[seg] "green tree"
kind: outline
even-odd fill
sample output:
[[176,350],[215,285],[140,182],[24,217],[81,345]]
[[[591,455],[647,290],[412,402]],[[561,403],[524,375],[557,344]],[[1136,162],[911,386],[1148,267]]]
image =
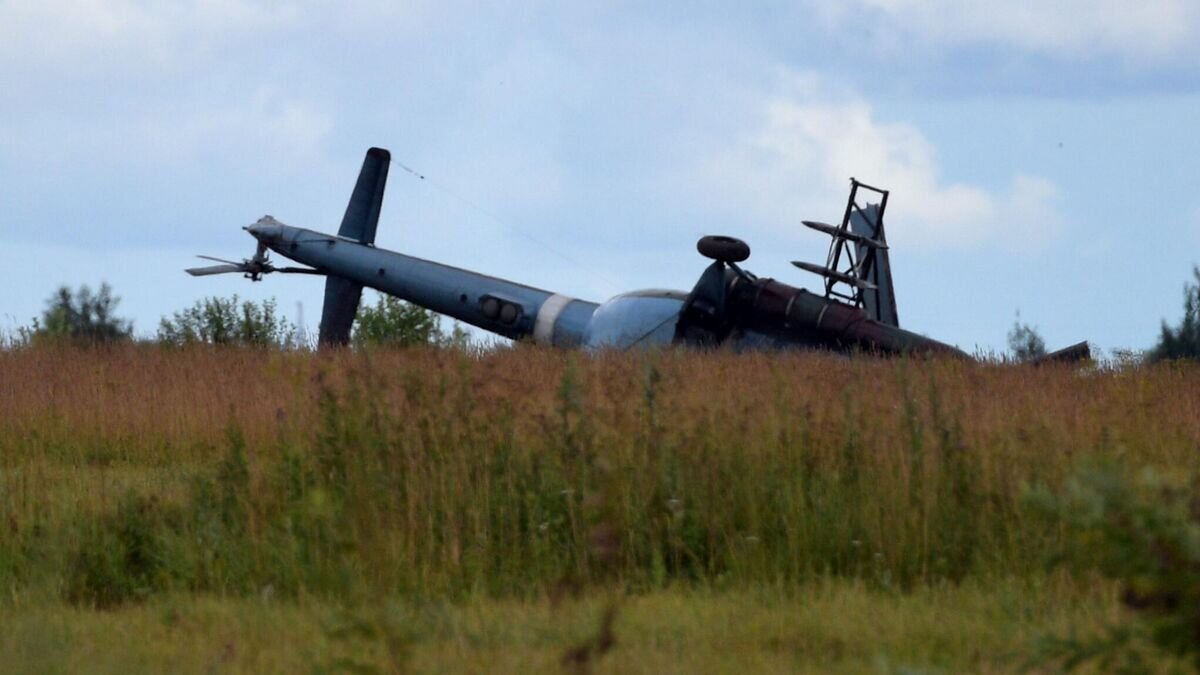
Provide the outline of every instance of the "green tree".
[[[432,344],[445,344],[447,339],[440,327],[439,315],[435,312],[386,294],[378,294],[375,306],[361,305],[356,316],[352,339],[356,345],[385,345],[406,346]],[[459,332],[456,328],[455,335]]]
[[265,300],[259,303],[249,300],[239,302],[239,297],[235,295],[229,298],[211,297],[197,301],[192,307],[176,312],[171,318],[164,317],[160,322],[157,339],[162,343],[181,346],[191,344],[238,344],[242,345],[282,347],[292,343],[295,335],[295,329],[287,320],[278,315],[275,300]]
[[1200,267],[1193,267],[1194,283],[1186,283],[1184,289],[1184,316],[1178,326],[1173,329],[1163,320],[1159,343],[1150,353],[1150,360],[1157,361],[1175,359],[1200,359]]
[[108,283],[102,283],[98,291],[94,292],[85,284],[74,292],[67,286],[61,286],[49,299],[40,321],[35,319],[32,329],[25,334],[33,341],[46,340],[65,340],[88,343],[104,343],[130,339],[132,332],[132,322],[115,316],[115,309],[120,299],[113,295]]
[[1017,360],[1027,361],[1046,355],[1045,343],[1035,327],[1020,322],[1019,312],[1017,317],[1007,336],[1009,348]]

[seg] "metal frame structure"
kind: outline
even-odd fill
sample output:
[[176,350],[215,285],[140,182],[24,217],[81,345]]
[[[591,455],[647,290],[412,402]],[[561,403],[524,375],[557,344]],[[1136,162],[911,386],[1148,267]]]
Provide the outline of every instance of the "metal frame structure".
[[[892,285],[889,277],[884,284],[874,282],[873,272],[883,267],[881,260],[888,248],[883,224],[889,192],[851,178],[851,188],[841,223],[837,226],[814,221],[802,221],[805,226],[829,235],[832,239],[825,266],[793,261],[795,266],[824,277],[825,297],[845,302],[859,308],[867,309],[867,304],[873,304],[878,314],[879,303],[866,303],[866,293],[878,293],[882,284],[889,293]],[[871,192],[879,197],[878,203],[859,204],[859,190]],[[870,233],[858,232],[851,225],[856,217],[869,227]],[[878,321],[882,317],[872,316]],[[890,277],[890,270],[885,273]]]

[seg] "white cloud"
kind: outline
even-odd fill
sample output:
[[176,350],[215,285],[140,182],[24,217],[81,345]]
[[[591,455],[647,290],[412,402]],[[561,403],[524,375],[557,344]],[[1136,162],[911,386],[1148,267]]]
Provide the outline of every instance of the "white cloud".
[[297,18],[297,9],[294,5],[261,3],[248,0],[41,0],[37,2],[0,2],[0,53],[10,69],[102,68],[123,65],[138,69],[171,63],[185,53],[209,48],[236,35],[245,35],[286,25]]
[[321,144],[334,127],[333,117],[322,107],[303,98],[289,95],[275,87],[263,86],[245,94],[179,98],[154,103],[141,110],[118,111],[81,120],[76,111],[25,118],[11,124],[0,124],[0,159],[11,157],[35,165],[38,161],[55,165],[65,155],[100,167],[149,165],[159,170],[168,165],[205,159],[224,164],[253,153],[269,154],[281,159],[311,161],[319,155]]
[[155,113],[136,120],[125,131],[128,141],[152,155],[153,161],[166,161],[191,158],[214,149],[224,149],[236,152],[236,148],[250,148],[272,153],[289,159],[304,158],[310,159],[318,154],[319,145],[333,127],[332,117],[313,104],[289,97],[272,87],[260,87],[253,95],[244,100],[230,102],[212,101],[195,109],[182,105],[175,109]]
[[888,209],[889,236],[893,241],[926,249],[968,249],[992,244],[1013,251],[1037,251],[1060,234],[1064,223],[1054,206],[1059,192],[1051,180],[1017,173],[1006,188],[996,193],[981,186],[942,178],[936,147],[916,128],[904,123],[879,121],[869,103],[848,94],[825,91],[811,78],[787,94],[773,95],[763,101],[760,125],[745,135],[739,145],[718,152],[701,163],[702,184],[736,202],[739,208],[776,227],[794,227],[797,214],[827,214],[826,220],[840,213],[850,177],[891,190]]
[[230,46],[240,40],[284,40],[288,29],[305,29],[310,49],[327,38],[362,40],[369,34],[384,33],[394,39],[426,29],[441,5],[427,0],[407,0],[401,3],[384,0],[357,0],[351,3],[327,0],[0,0],[0,71],[58,70],[131,68],[140,73],[149,68],[174,65]]
[[842,29],[866,23],[891,27],[916,39],[954,46],[975,43],[995,43],[1033,52],[1076,58],[1112,55],[1136,61],[1156,61],[1195,53],[1194,44],[1200,37],[1200,3],[1194,0],[1042,0],[866,0],[831,3],[818,1],[808,2],[823,19]]

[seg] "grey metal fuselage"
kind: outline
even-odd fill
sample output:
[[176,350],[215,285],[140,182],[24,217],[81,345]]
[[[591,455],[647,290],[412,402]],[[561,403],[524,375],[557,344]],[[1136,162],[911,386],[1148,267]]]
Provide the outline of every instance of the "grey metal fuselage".
[[274,222],[270,224],[256,224],[246,228],[255,238],[280,255],[309,266],[322,273],[342,277],[510,339],[532,338],[535,342],[561,347],[624,348],[672,344],[676,323],[687,294],[679,291],[647,290],[619,295],[602,304],[568,297],[553,292],[379,248],[336,236]]

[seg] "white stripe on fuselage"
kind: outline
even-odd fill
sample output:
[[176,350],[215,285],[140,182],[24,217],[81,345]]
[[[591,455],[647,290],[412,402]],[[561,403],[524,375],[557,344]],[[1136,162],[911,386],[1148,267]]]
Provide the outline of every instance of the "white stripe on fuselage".
[[554,329],[555,323],[563,310],[574,298],[558,294],[553,294],[543,302],[537,313],[533,333],[534,340],[539,344],[553,345]]

